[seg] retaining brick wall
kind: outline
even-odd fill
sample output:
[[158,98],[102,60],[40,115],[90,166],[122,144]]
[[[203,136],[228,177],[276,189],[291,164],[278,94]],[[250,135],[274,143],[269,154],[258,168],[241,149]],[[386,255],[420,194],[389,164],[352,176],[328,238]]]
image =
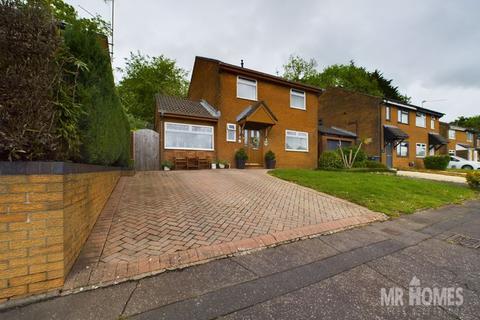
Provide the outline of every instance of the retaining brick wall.
[[79,253],[103,207],[121,175],[121,170],[80,173],[25,175],[0,175],[0,304],[11,298],[17,298],[61,288],[68,273]]

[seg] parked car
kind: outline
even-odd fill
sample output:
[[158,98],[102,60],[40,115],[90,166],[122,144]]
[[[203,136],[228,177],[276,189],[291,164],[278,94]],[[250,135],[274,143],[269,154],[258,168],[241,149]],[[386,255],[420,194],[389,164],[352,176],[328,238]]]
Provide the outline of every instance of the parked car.
[[480,162],[470,161],[467,160],[460,157],[454,156],[450,156],[450,161],[448,165],[448,168],[459,169],[466,169],[471,170],[475,169],[476,170],[480,170]]

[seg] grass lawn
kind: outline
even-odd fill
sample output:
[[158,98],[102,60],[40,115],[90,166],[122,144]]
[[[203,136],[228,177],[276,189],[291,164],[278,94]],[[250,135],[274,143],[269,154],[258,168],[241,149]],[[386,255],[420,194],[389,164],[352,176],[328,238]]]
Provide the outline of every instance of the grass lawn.
[[412,213],[421,209],[433,208],[452,203],[459,203],[468,199],[478,198],[479,194],[465,186],[447,183],[382,174],[373,173],[344,172],[298,169],[277,169],[269,172],[273,176],[344,199],[366,207],[372,210],[394,216],[403,213]]

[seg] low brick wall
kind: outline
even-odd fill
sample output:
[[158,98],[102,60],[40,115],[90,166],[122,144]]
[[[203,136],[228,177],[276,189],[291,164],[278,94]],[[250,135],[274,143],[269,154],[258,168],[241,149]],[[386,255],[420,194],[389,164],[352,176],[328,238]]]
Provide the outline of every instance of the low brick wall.
[[4,303],[7,299],[24,297],[29,295],[47,292],[62,287],[66,276],[71,268],[107,200],[121,175],[119,168],[107,168],[98,166],[64,163],[33,163],[0,163],[0,303]]

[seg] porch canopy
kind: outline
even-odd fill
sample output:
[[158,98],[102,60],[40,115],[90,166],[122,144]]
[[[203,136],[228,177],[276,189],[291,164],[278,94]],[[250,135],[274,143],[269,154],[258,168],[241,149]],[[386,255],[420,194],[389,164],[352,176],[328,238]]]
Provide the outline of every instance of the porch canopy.
[[279,121],[264,101],[259,101],[247,107],[237,116],[236,120],[239,125],[242,129],[257,130],[269,128],[276,124]]
[[397,127],[389,125],[384,125],[384,136],[385,142],[393,143],[395,147],[404,140],[409,138],[409,135]]
[[435,149],[436,150],[443,146],[448,144],[448,140],[439,134],[437,133],[429,133],[428,140],[429,138],[429,145],[434,147]]

